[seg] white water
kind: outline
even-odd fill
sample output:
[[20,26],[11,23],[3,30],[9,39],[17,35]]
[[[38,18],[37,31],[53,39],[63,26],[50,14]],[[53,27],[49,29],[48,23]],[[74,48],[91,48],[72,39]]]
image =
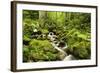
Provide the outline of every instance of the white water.
[[63,60],[64,61],[75,60],[75,57],[74,56],[70,54],[71,55],[66,56]]
[[58,47],[53,43],[51,43],[53,47],[59,51],[60,52],[66,55],[68,54],[63,50]]
[[[65,55],[65,59],[64,57],[63,61],[75,60],[75,57],[74,56],[70,54],[69,56],[67,53],[63,50],[67,48],[67,44],[65,47],[61,48],[57,46],[58,45],[54,43],[54,42],[56,35],[55,36],[53,32],[52,32],[48,34],[48,37],[51,41],[51,43],[54,48],[55,49],[59,51],[60,52]],[[51,34],[52,34],[52,35],[51,36]]]
[[63,60],[64,61],[75,60],[75,57],[72,55],[71,54],[69,55],[62,49],[58,47],[53,43],[51,43],[53,47],[66,56],[65,57]]

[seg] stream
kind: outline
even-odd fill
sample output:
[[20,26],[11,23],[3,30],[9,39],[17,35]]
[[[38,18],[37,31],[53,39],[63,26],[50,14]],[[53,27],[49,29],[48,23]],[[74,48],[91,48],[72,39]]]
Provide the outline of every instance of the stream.
[[76,60],[74,56],[71,54],[68,55],[64,50],[58,47],[52,42],[51,41],[52,46],[57,50],[66,56],[64,58],[62,61],[65,61]]
[[[66,46],[64,43],[63,46],[59,47],[59,45],[58,47],[59,43],[61,43],[56,41],[56,40],[57,36],[52,32],[49,32],[48,36],[49,40],[50,38],[51,44],[54,48],[54,49],[58,50],[61,54],[60,56],[62,56],[61,60],[63,61],[76,60],[74,56],[71,54],[68,55],[64,50],[65,49],[68,47],[66,43]],[[55,45],[55,42],[58,42],[56,43]],[[57,46],[57,44],[58,43],[58,44]],[[65,46],[64,47],[64,45],[65,45]]]

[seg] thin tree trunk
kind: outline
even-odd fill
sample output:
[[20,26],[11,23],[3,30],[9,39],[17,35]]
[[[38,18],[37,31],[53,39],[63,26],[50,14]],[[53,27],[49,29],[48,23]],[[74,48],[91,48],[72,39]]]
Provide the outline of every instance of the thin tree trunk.
[[45,20],[47,17],[47,12],[45,11],[39,11],[39,21],[40,27],[42,27],[43,29]]

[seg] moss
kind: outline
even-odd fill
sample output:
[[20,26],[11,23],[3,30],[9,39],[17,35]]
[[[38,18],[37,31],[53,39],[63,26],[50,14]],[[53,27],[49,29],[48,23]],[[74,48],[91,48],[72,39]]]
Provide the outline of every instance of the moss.
[[[58,51],[54,49],[50,42],[47,40],[38,40],[34,39],[30,41],[29,46],[27,49],[29,50],[24,52],[24,57],[27,58],[26,56],[26,52],[30,54],[27,54],[30,58],[31,61],[36,61],[34,62],[41,61],[52,61],[57,60],[57,57]],[[24,50],[25,50],[25,49],[24,48]]]

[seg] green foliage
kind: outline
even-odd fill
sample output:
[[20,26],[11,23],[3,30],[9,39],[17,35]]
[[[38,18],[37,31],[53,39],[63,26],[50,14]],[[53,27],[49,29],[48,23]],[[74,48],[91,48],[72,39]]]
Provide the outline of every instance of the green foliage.
[[[77,59],[90,59],[91,57],[91,25],[91,14],[89,13],[70,12],[63,12],[47,11],[43,11],[27,10],[23,10],[23,41],[29,44],[23,44],[23,61],[25,62],[34,61],[38,62],[39,61],[53,61],[60,60],[60,58],[61,54],[56,50],[55,49],[51,44],[51,42],[47,39],[47,34],[50,32],[55,32],[57,37],[57,40],[60,41],[62,40],[67,43],[68,47],[66,50],[66,51],[68,54],[72,54]],[[39,35],[38,36],[37,38],[31,38],[32,34],[34,29],[37,29],[43,33]],[[39,36],[44,35],[42,34],[46,35],[44,38]]]
[[89,59],[91,54],[90,49],[91,44],[90,46],[90,40],[88,39],[91,39],[87,37],[91,35],[90,34],[86,34],[85,32],[85,34],[79,31],[79,30],[74,29],[72,30],[67,34],[67,38],[70,38],[67,40],[68,46],[69,49],[66,50],[69,50],[71,54],[72,54],[78,59]]
[[42,33],[49,33],[48,29],[41,29]]
[[25,35],[24,34],[23,40],[28,41],[32,40],[29,38]]
[[38,15],[39,15],[38,11],[34,11],[30,10],[26,11],[28,10],[23,10],[23,17],[24,21],[26,19],[32,19],[33,20],[34,19],[35,20],[39,18]]
[[47,40],[39,40],[33,39],[32,41],[31,39],[30,46],[33,47],[38,47],[36,48],[40,47],[41,49],[46,48],[53,48],[49,41]]
[[71,47],[73,47],[73,52],[74,56],[75,56],[79,59],[88,59],[90,56],[90,49],[89,51],[90,47],[90,43],[88,42],[83,41],[81,42],[77,42],[77,44],[75,44]]
[[[56,60],[58,51],[57,50],[53,49],[52,45],[50,43],[48,40],[36,40],[34,39],[30,41],[29,47],[28,48],[26,47],[24,48],[24,59],[26,61],[26,59],[29,59],[27,61],[44,61],[45,60],[45,61],[53,61]],[[31,57],[29,58],[29,56]],[[30,54],[30,55],[29,54]],[[27,57],[28,56],[28,57]]]
[[27,46],[23,46],[23,62],[28,62],[30,58],[30,54],[29,47]]
[[31,24],[29,25],[30,24],[25,24],[23,25],[24,29],[23,27],[23,33],[25,36],[30,37],[31,33],[32,35],[33,29],[33,28]]

